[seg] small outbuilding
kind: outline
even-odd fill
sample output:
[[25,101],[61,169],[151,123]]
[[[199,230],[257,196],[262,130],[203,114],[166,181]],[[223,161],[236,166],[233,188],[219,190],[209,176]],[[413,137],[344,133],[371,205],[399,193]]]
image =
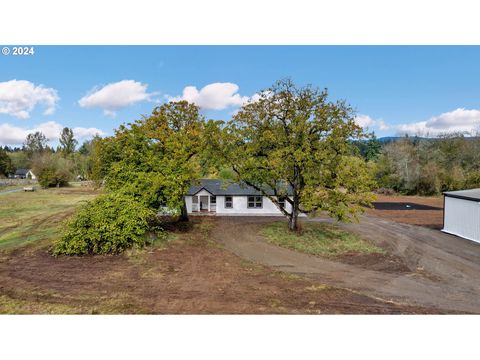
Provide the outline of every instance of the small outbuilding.
[[480,189],[471,189],[469,190],[454,191],[444,192],[444,212],[443,227],[442,231],[468,239],[480,243]]

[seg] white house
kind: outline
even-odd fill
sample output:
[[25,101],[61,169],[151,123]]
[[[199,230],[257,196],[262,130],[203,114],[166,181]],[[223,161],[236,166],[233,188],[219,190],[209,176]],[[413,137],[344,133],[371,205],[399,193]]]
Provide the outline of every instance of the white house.
[[[185,197],[187,210],[188,214],[206,214],[228,216],[247,216],[251,215],[256,216],[279,216],[283,215],[276,205],[268,198],[246,184],[231,183],[216,179],[203,179],[197,181],[190,188]],[[284,206],[287,211],[292,210],[290,205],[287,201]]]
[[444,192],[444,223],[442,231],[468,239],[476,242],[480,242],[480,189],[470,189],[472,190],[467,190]]
[[27,169],[17,169],[14,175],[14,178],[19,179],[26,179],[35,180],[37,179],[33,172],[31,170]]

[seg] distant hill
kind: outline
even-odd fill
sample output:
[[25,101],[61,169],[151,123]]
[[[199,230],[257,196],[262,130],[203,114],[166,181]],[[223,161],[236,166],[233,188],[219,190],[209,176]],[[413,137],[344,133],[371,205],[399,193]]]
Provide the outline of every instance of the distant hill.
[[[378,141],[383,143],[395,141],[396,141],[406,137],[403,136],[388,136],[384,137],[381,137],[377,139]],[[425,137],[411,136],[408,138],[413,139],[434,141],[439,139],[438,138],[432,137]],[[476,136],[465,136],[464,139],[469,140],[473,140],[479,138]]]
[[395,136],[388,136],[384,137],[381,137],[377,139],[378,141],[383,142],[388,142],[395,141],[401,139],[401,137]]

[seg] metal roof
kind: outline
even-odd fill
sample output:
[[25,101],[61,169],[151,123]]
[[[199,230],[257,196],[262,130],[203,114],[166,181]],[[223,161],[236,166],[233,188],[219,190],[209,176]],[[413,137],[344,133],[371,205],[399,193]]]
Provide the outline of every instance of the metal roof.
[[[244,183],[235,183],[227,180],[215,179],[201,179],[195,181],[189,189],[187,195],[191,196],[194,195],[204,188],[207,191],[211,194],[216,196],[225,195],[241,195],[245,196],[250,195],[262,195],[260,192],[249,186]],[[268,193],[270,195],[274,195],[273,190],[269,190]],[[291,196],[291,191],[289,186],[288,193]]]
[[452,191],[444,192],[443,194],[448,197],[452,197],[466,200],[475,201],[480,201],[480,188],[476,188],[478,189],[461,190],[457,191]]

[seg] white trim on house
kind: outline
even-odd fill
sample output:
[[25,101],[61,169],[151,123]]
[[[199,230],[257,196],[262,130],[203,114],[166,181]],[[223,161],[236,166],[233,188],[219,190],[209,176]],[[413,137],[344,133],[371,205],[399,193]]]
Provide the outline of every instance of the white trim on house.
[[34,180],[38,179],[36,177],[31,170],[29,170],[26,175],[27,180],[28,179]]

